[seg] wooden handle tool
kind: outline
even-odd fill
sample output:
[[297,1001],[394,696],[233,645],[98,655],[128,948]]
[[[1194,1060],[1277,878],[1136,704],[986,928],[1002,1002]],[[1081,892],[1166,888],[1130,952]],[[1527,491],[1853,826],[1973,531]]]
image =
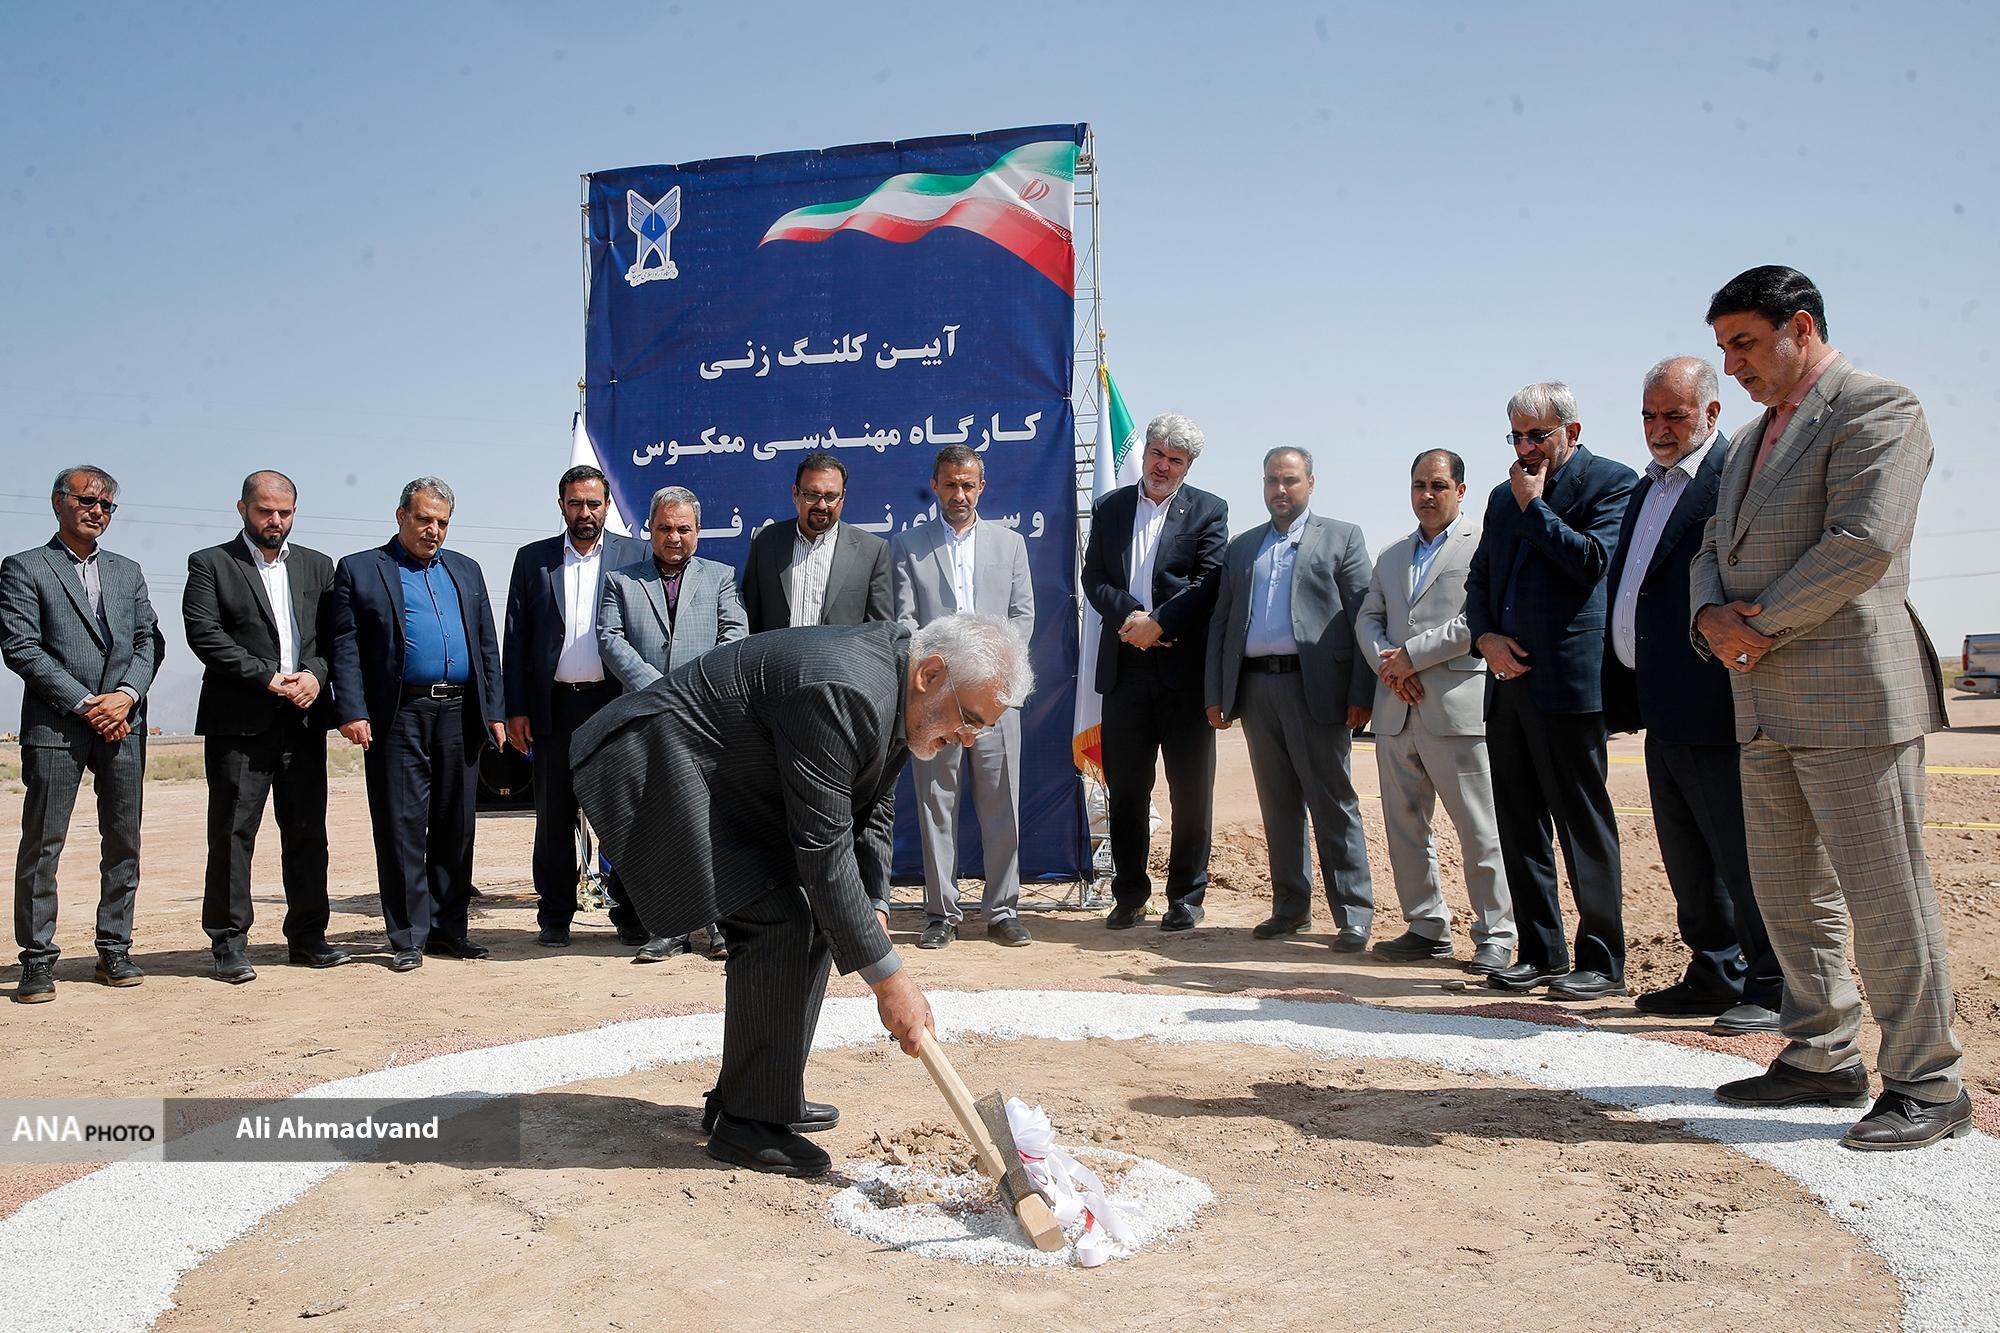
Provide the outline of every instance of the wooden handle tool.
[[1002,1196],[1038,1250],[1057,1251],[1067,1242],[1046,1201],[1029,1182],[1006,1121],[1004,1110],[997,1093],[981,1102],[975,1100],[928,1028],[920,1034],[919,1053],[924,1065],[947,1102],[972,1146],[981,1172],[997,1182]]

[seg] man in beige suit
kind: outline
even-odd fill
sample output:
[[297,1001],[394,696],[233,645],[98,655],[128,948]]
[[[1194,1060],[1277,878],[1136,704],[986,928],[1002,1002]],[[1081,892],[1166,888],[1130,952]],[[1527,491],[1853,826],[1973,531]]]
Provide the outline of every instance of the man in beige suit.
[[1707,313],[1727,371],[1767,411],[1740,432],[1723,476],[1717,507],[1690,573],[1694,644],[1730,666],[1754,891],[1786,981],[1780,1027],[1790,1044],[1764,1074],[1719,1087],[1718,1099],[1738,1106],[1867,1105],[1868,1080],[1857,1041],[1861,1002],[1846,962],[1850,916],[1854,951],[1881,1034],[1882,1096],[1841,1141],[1851,1149],[1913,1149],[1969,1131],[1972,1104],[1963,1086],[1940,913],[1922,845],[1925,734],[1946,725],[1936,653],[1908,602],[1909,544],[1933,450],[1923,411],[1908,388],[1857,369],[1828,345],[1822,295],[1802,273],[1776,265],[1739,274],[1714,295]]
[[1397,962],[1452,958],[1449,911],[1441,895],[1431,822],[1435,803],[1441,798],[1460,839],[1469,896],[1476,915],[1470,929],[1475,950],[1465,970],[1485,976],[1508,966],[1516,935],[1499,843],[1484,723],[1485,662],[1472,653],[1466,614],[1466,576],[1483,531],[1480,518],[1460,510],[1465,490],[1463,458],[1448,450],[1434,449],[1417,456],[1411,470],[1411,502],[1420,527],[1382,552],[1356,624],[1360,650],[1377,671],[1372,713],[1381,796],[1396,890],[1408,928],[1401,936],[1375,944],[1375,954]]

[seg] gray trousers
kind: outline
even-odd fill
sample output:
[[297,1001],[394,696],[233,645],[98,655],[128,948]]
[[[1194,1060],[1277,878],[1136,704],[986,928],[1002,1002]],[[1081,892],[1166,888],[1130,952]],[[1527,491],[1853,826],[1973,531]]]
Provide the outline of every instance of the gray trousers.
[[[92,773],[101,841],[99,905],[96,920],[96,948],[104,953],[129,951],[137,885],[145,748],[144,732],[136,729],[120,742],[108,743],[93,734],[88,741],[66,746],[23,746],[21,752],[25,794],[16,872],[15,933],[22,963],[55,962],[60,953],[54,942],[58,900],[57,871],[84,771]],[[135,720],[143,725],[143,715],[135,711]]]
[[1961,1048],[1950,1027],[1954,1005],[1940,912],[1922,843],[1925,798],[1924,741],[1867,748],[1791,748],[1760,735],[1743,749],[1741,769],[1746,829],[1755,895],[1785,982],[1780,1028],[1790,1044],[1781,1058],[1804,1071],[1825,1072],[1859,1065],[1860,996],[1846,961],[1851,917],[1853,950],[1881,1036],[1878,1065],[1885,1088],[1930,1101],[1950,1100],[1961,1088]]
[[1402,733],[1376,737],[1376,756],[1386,834],[1397,893],[1406,922],[1414,933],[1437,941],[1448,938],[1451,914],[1441,892],[1433,829],[1433,811],[1441,800],[1457,833],[1469,900],[1474,914],[1469,930],[1475,946],[1494,944],[1512,951],[1517,938],[1498,836],[1490,765],[1484,736],[1440,736],[1427,730],[1413,707]]
[[963,921],[957,890],[957,814],[964,770],[971,769],[973,805],[979,822],[985,874],[983,908],[989,922],[1017,916],[1020,890],[1018,821],[1021,741],[1018,710],[1009,708],[998,723],[969,748],[950,742],[931,759],[911,759],[912,774],[918,799],[918,820],[925,876],[925,906],[928,920]]
[[1335,929],[1369,932],[1375,910],[1358,798],[1350,781],[1351,734],[1344,724],[1325,725],[1311,719],[1300,673],[1245,672],[1240,681],[1241,716],[1269,850],[1274,917],[1288,919],[1310,916],[1313,897],[1307,818],[1309,813]]

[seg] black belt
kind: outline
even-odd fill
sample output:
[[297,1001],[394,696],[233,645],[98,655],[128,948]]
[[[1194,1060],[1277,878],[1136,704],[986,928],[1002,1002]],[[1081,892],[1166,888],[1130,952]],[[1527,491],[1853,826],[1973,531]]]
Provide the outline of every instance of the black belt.
[[417,685],[405,684],[402,689],[402,697],[406,700],[425,698],[440,700],[460,699],[467,693],[467,688],[464,684],[433,683],[426,685]]
[[1246,657],[1243,661],[1243,669],[1247,671],[1277,674],[1297,672],[1301,670],[1301,660],[1299,654]]
[[584,693],[602,690],[615,683],[608,678],[603,678],[593,681],[571,682],[565,681],[553,681],[554,686],[560,690],[565,690],[575,693]]

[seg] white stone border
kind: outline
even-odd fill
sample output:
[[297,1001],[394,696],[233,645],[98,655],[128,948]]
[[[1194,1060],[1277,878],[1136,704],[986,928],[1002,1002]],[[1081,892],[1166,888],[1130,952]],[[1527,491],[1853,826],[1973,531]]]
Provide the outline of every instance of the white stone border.
[[[1330,1058],[1413,1060],[1461,1072],[1512,1077],[1625,1109],[1647,1120],[1679,1120],[1689,1131],[1767,1163],[1801,1183],[1885,1260],[1901,1285],[1906,1328],[1921,1333],[2000,1327],[2000,1143],[1982,1133],[1911,1154],[1858,1154],[1836,1145],[1854,1113],[1806,1108],[1760,1113],[1720,1106],[1707,1095],[1714,1085],[1756,1069],[1737,1057],[1603,1031],[1326,1001],[1069,991],[933,992],[940,1037],[1213,1041],[1290,1048]],[[53,1333],[61,1330],[144,1330],[169,1309],[182,1276],[340,1168],[333,1165],[118,1162],[51,1190],[0,1223],[0,1329]],[[302,1096],[386,1098],[526,1093],[720,1054],[720,1014],[640,1020],[433,1058],[319,1085]],[[829,1049],[882,1040],[871,1000],[843,999],[827,1003],[814,1048]]]

